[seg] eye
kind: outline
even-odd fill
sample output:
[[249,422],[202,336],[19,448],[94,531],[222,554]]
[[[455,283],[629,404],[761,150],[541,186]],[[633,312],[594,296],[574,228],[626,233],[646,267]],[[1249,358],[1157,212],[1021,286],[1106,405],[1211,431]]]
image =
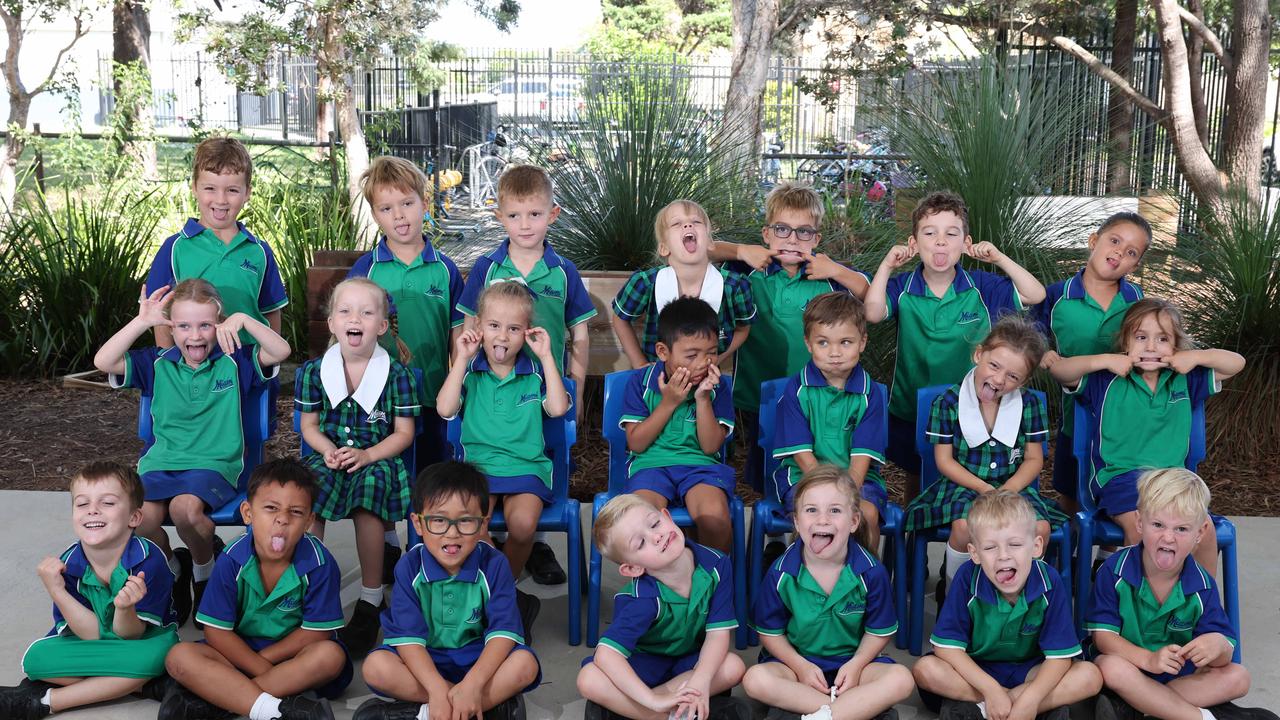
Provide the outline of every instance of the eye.
[[1131,257],[1137,257],[1137,253],[1136,250],[1131,249],[1126,253]]
[[292,508],[290,514],[295,517],[303,517],[306,513],[304,509],[300,508]]

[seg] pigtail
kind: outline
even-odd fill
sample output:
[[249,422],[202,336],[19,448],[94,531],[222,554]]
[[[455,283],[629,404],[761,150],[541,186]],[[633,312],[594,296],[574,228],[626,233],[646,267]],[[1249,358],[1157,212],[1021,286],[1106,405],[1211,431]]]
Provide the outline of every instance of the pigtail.
[[391,313],[388,318],[389,322],[389,326],[395,340],[399,361],[403,364],[407,365],[411,363],[412,357],[412,353],[407,345],[402,339],[399,332],[398,313]]

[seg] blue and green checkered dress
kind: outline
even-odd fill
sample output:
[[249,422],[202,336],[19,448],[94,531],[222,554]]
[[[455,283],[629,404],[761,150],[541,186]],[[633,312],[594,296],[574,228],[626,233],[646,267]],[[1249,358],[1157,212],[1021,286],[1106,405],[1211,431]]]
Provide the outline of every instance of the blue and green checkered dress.
[[[960,429],[959,416],[959,385],[955,385],[937,397],[932,405],[926,437],[932,445],[951,444],[955,458],[965,469],[997,488],[1013,476],[1021,464],[1027,444],[1043,442],[1048,436],[1048,418],[1046,408],[1037,395],[1022,388],[1022,419],[1015,446],[1011,448],[993,438],[977,447],[969,447]],[[928,528],[948,525],[955,520],[965,518],[978,493],[941,477],[913,500],[906,510],[906,531],[911,532]],[[1053,502],[1043,498],[1032,485],[1021,491],[1035,509],[1038,519],[1048,521],[1052,527],[1058,527],[1069,519]]]

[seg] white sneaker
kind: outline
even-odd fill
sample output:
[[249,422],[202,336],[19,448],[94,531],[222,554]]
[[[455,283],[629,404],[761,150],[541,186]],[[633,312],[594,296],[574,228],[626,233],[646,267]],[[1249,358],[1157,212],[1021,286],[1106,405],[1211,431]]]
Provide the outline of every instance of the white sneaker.
[[832,720],[832,714],[830,705],[822,705],[817,711],[808,714],[802,715],[801,720]]

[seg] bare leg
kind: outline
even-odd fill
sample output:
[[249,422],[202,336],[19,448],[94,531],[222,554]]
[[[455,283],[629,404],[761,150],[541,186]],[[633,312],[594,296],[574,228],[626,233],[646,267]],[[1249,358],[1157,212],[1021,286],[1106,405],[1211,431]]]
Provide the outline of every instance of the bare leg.
[[944,698],[975,703],[983,701],[983,696],[968,683],[950,664],[934,655],[927,655],[918,659],[913,668],[913,675],[918,686]]
[[323,542],[326,526],[326,521],[318,515],[316,515],[308,532],[315,536]]
[[968,552],[968,545],[970,541],[970,535],[968,528],[967,521],[961,518],[953,520],[951,524],[951,534],[948,543],[952,549],[962,553]]
[[1042,559],[1047,555],[1050,540],[1051,528],[1050,524],[1046,521],[1042,520],[1037,520],[1035,530],[1036,534],[1041,538],[1041,553],[1038,557]]
[[258,696],[264,692],[279,697],[294,695],[319,686],[338,676],[345,662],[345,653],[336,642],[322,641],[307,646],[294,657],[277,665],[271,670],[253,679],[248,678],[214,649],[206,645],[184,642],[174,647],[166,659],[166,668],[174,679],[197,695],[223,708],[246,716]]
[[1125,659],[1116,655],[1102,655],[1096,661],[1106,685],[1136,709],[1144,714],[1169,720],[1195,720],[1201,716],[1200,709],[1241,697],[1247,693],[1250,680],[1248,672],[1241,666],[1233,663],[1220,668],[1211,668],[1162,684],[1151,678]]
[[213,538],[217,527],[206,514],[204,501],[195,495],[185,494],[172,498],[169,505],[169,513],[175,525],[177,533],[191,552],[193,563],[203,565],[213,560]]
[[[365,661],[363,672],[366,683],[383,693],[400,700],[418,703],[429,703],[430,699],[426,689],[419,683],[396,653],[383,650],[371,653]],[[481,699],[482,709],[489,710],[517,695],[534,680],[538,671],[537,661],[531,653],[523,650],[514,650],[502,663],[488,684],[482,688]]]
[[150,540],[159,546],[167,558],[171,558],[173,554],[168,535],[162,528],[163,523],[167,516],[169,501],[145,501],[142,508],[143,520],[136,529],[136,534]]
[[881,538],[879,524],[880,520],[879,511],[875,505],[865,500],[861,500],[859,505],[862,517],[862,522],[866,526],[869,548],[879,556],[880,540]]
[[724,491],[717,487],[707,484],[698,484],[690,488],[683,499],[698,532],[698,542],[727,553],[732,550],[732,524],[729,515],[728,500]]
[[356,509],[351,516],[354,524],[357,555],[361,571],[361,582],[363,587],[378,588],[382,586],[384,550],[384,532],[383,521],[379,516],[362,509]]
[[137,691],[146,683],[148,679],[104,676],[83,678],[50,678],[43,681],[62,686],[50,690],[50,709],[55,713],[73,708],[116,699]]
[[[1078,702],[1094,696],[1101,690],[1103,682],[1101,673],[1093,663],[1085,661],[1073,662],[1068,671],[1054,688],[1042,699],[1037,708],[1037,714]],[[1025,682],[1009,692],[1010,698],[1015,701],[1026,688],[1028,683],[1035,677],[1040,668],[1038,665],[1029,672]]]
[[511,567],[513,576],[518,580],[523,572],[532,548],[534,535],[544,504],[538,496],[530,493],[523,493],[503,496],[503,508],[508,534],[503,550]]

